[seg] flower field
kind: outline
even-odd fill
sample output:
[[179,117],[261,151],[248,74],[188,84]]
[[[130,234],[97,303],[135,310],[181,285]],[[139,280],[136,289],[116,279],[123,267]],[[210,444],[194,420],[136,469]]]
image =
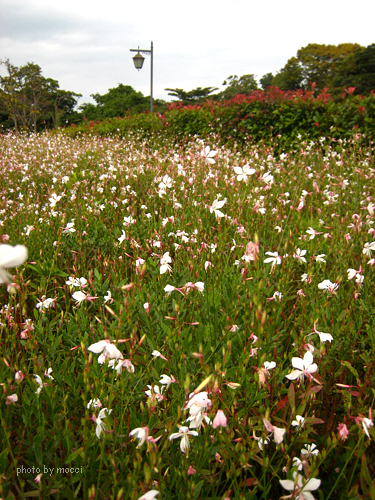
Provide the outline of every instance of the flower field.
[[277,154],[263,146],[246,145],[239,151],[219,144],[214,135],[205,142],[194,137],[179,146],[161,134],[149,142],[130,132],[127,137],[84,135],[74,138],[46,133],[39,135],[1,135],[0,144],[2,172],[0,187],[0,364],[1,402],[0,497],[6,499],[208,499],[375,499],[375,369],[375,314],[374,310],[375,262],[375,169],[373,153],[355,140],[330,143],[323,137],[313,143],[302,142],[288,153]]

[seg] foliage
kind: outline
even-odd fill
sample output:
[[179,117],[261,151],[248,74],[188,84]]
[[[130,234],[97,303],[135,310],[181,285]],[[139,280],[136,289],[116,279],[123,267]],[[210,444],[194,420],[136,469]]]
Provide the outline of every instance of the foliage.
[[[95,134],[72,137],[58,133],[0,135],[0,152],[4,168],[0,200],[2,241],[8,245],[25,244],[29,254],[26,262],[10,269],[12,284],[0,284],[1,399],[0,496],[7,500],[34,498],[136,500],[150,490],[157,490],[161,500],[236,499],[268,500],[284,496],[343,500],[372,498],[374,489],[375,317],[373,308],[374,270],[375,167],[373,151],[365,148],[359,137],[341,141],[333,147],[323,137],[314,143],[298,141],[293,152],[276,153],[272,147],[247,143],[241,150],[224,147],[214,133],[204,141],[192,138],[181,146],[162,133],[150,137],[151,141],[133,133],[120,137],[110,132],[105,138]],[[293,473],[298,473],[311,489],[294,491]],[[189,449],[185,441],[170,439],[190,425]],[[286,95],[273,90],[272,99],[282,106],[288,106]],[[0,249],[0,278],[11,263]],[[271,97],[260,102],[260,93],[253,106],[271,106]],[[192,407],[192,394],[201,399]]]
[[[83,117],[87,120],[101,120],[111,118],[121,117],[150,110],[150,98],[145,96],[140,92],[135,91],[131,86],[120,84],[115,88],[109,89],[107,93],[102,95],[97,93],[91,96],[97,104],[87,103],[82,104],[79,108],[82,112]],[[163,104],[163,101],[155,100],[154,103],[156,112],[159,108]]]
[[218,89],[213,87],[209,87],[203,88],[199,87],[190,91],[184,91],[183,89],[175,88],[176,89],[167,88],[164,90],[169,91],[168,95],[175,97],[177,97],[178,101],[181,101],[183,105],[197,104],[201,103],[214,91]]
[[319,93],[314,90],[282,91],[275,87],[269,87],[267,91],[254,91],[249,95],[239,95],[228,101],[208,101],[200,106],[184,106],[180,103],[174,103],[168,106],[168,111],[161,115],[140,115],[135,118],[99,123],[90,122],[84,126],[67,129],[65,132],[75,137],[77,133],[97,133],[103,136],[112,133],[123,135],[123,131],[134,130],[142,130],[147,134],[153,131],[157,133],[164,129],[166,133],[177,139],[196,135],[203,138],[214,132],[223,143],[236,143],[241,144],[261,142],[280,150],[294,148],[294,143],[299,141],[301,137],[307,140],[316,140],[322,137],[334,141],[345,139],[361,134],[370,138],[375,136],[375,94],[371,93],[365,96],[356,96],[353,89],[346,89],[339,98],[333,99],[327,89]]
[[[37,64],[29,63],[20,67],[13,66],[8,59],[2,62],[6,69],[7,75],[0,78],[0,107],[3,111],[3,115],[12,118],[16,133],[19,129],[36,131],[45,128],[52,124],[56,128],[68,121],[74,115],[73,111],[80,95],[73,92],[61,90],[57,81],[52,79],[43,77],[41,69]],[[8,126],[6,119],[2,126]]]
[[229,76],[222,84],[227,88],[216,96],[215,95],[215,100],[219,99],[222,100],[228,100],[234,97],[239,94],[247,95],[258,89],[258,85],[255,76],[252,74],[248,74],[240,77],[236,75]]

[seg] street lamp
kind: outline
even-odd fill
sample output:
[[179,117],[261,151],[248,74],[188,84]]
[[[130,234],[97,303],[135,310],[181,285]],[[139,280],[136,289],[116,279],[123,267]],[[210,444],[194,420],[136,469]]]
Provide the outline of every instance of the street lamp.
[[137,52],[133,59],[135,67],[138,71],[142,68],[144,60],[142,53],[149,54],[151,54],[151,67],[150,90],[150,111],[152,114],[153,110],[153,43],[151,40],[151,50],[147,50],[141,49],[130,49],[131,52]]

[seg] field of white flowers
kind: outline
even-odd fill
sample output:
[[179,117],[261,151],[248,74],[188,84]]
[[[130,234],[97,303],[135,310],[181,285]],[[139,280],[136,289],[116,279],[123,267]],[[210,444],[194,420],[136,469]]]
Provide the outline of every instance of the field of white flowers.
[[374,157],[369,148],[348,142],[301,143],[294,152],[277,155],[260,145],[230,150],[213,137],[204,143],[195,137],[180,146],[161,136],[148,143],[130,134],[128,138],[86,136],[75,139],[47,133],[39,135],[0,135],[1,171],[0,194],[0,369],[1,399],[0,496],[5,499],[191,499],[375,499],[374,415],[375,407],[375,319],[374,304],[375,226]]

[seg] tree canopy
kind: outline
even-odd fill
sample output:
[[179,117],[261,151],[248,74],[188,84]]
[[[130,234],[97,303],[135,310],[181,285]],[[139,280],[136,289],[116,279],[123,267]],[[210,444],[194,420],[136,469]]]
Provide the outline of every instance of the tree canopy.
[[0,104],[2,123],[6,125],[10,117],[16,131],[20,129],[37,131],[41,126],[52,126],[57,127],[73,116],[75,107],[81,95],[73,92],[60,89],[57,81],[43,76],[40,66],[34,63],[28,63],[24,66],[16,67],[7,59],[1,62],[7,72],[6,76],[0,76]]

